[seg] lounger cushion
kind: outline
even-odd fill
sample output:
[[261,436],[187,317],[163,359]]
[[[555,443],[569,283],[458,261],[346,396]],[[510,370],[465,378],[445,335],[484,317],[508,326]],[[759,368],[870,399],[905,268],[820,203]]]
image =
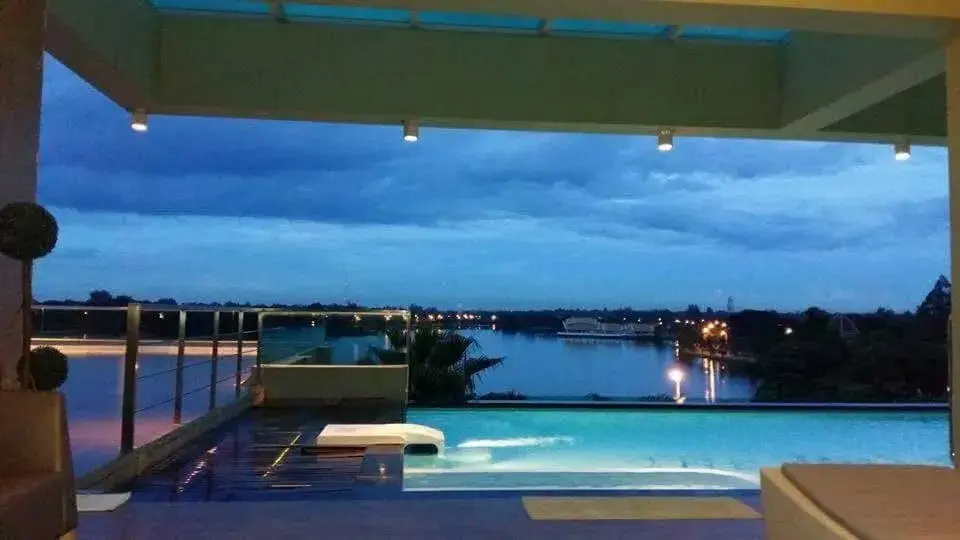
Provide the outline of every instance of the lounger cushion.
[[[64,395],[56,392],[0,391],[0,505],[0,538],[23,538],[32,539],[54,538],[73,530],[77,525],[77,505]],[[4,527],[9,528],[12,519],[21,525],[35,519],[31,526],[43,527],[43,531],[56,530],[56,535],[5,535]],[[51,491],[55,488],[59,491],[55,501],[50,501]],[[36,521],[37,516],[43,516],[42,520]]]
[[960,539],[960,472],[950,468],[927,466],[845,465],[823,465],[787,464],[782,467],[783,474],[808,498],[829,516],[863,540],[937,540]]

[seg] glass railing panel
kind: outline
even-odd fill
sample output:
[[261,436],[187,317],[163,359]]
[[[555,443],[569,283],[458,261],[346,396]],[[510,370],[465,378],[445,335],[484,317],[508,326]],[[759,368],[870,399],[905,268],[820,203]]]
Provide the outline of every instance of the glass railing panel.
[[318,313],[306,314],[265,314],[262,349],[262,362],[266,364],[337,365],[357,365],[368,366],[394,362],[398,348],[393,347],[390,335],[404,332],[407,324],[403,318],[378,312],[344,312],[333,314]]

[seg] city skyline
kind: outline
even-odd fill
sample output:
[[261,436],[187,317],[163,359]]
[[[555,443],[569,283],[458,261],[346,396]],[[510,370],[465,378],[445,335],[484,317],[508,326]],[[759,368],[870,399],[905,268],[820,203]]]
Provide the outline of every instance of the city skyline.
[[153,117],[146,135],[129,130],[129,116],[49,57],[46,67],[39,198],[61,221],[61,243],[53,255],[37,264],[36,297],[84,299],[90,290],[102,288],[137,297],[263,303],[342,302],[446,307],[524,309],[565,306],[663,308],[697,304],[722,309],[731,295],[739,308],[800,309],[812,305],[834,310],[914,309],[939,275],[948,273],[946,152],[937,148],[915,148],[911,162],[894,162],[892,146],[678,138],[675,151],[661,155],[652,137],[425,129],[418,144],[402,144],[400,127]]

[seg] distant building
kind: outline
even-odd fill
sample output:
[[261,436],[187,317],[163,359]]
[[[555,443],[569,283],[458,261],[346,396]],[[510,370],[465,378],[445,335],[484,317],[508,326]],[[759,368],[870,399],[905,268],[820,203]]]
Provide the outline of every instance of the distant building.
[[734,298],[730,296],[727,301],[727,313],[734,313],[735,309]]

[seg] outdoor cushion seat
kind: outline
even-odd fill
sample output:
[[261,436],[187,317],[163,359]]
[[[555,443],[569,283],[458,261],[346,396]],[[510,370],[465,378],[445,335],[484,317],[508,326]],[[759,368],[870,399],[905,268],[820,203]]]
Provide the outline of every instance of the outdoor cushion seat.
[[0,391],[0,540],[38,540],[58,538],[73,532],[77,525],[77,506],[64,396],[57,392]]
[[51,510],[59,510],[63,505],[63,494],[69,483],[61,473],[36,473],[27,475],[11,476],[0,476],[0,539],[51,539],[58,538],[69,531],[64,530],[63,521],[57,514],[51,515]]
[[[960,539],[960,472],[950,468],[930,466],[785,464],[779,471],[795,490],[792,505],[798,507],[807,502],[821,512],[819,520],[831,522],[834,528],[845,532],[822,538],[854,538],[864,540],[935,540]],[[776,481],[769,481],[775,477],[769,470],[764,472],[763,484],[765,511],[781,523],[768,523],[768,539],[791,538],[777,534],[777,528],[792,521],[795,528],[802,528],[802,522],[817,512],[798,512],[794,509],[776,508],[787,500],[769,492],[779,489]],[[793,517],[784,521],[783,516],[791,512]],[[807,500],[798,502],[797,492]]]

